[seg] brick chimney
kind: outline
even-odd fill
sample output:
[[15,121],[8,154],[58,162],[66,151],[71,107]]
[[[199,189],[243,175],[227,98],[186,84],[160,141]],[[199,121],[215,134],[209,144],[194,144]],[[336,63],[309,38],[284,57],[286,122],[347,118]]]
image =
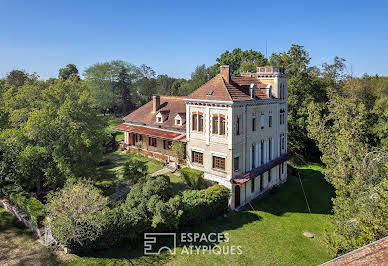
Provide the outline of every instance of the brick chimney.
[[153,106],[152,113],[154,113],[159,109],[160,105],[160,96],[158,95],[153,95]]
[[221,75],[226,82],[229,83],[230,83],[230,66],[228,65],[223,65],[221,66],[220,67],[220,71]]

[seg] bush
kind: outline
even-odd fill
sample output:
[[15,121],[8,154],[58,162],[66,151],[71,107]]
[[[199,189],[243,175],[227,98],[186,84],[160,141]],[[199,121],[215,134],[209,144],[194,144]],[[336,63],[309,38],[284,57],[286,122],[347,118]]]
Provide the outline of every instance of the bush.
[[196,190],[205,188],[206,184],[206,183],[203,177],[203,172],[198,170],[186,167],[181,169],[181,177],[185,182],[191,189],[196,189]]
[[183,143],[176,141],[175,140],[172,144],[171,149],[175,154],[175,155],[178,159],[183,160],[185,157],[185,147]]
[[122,132],[109,132],[111,133],[107,133],[104,139],[103,144],[103,145],[105,149],[105,153],[108,153],[113,152],[117,149],[118,145],[118,144],[116,141],[116,135],[120,134]]
[[230,190],[220,185],[215,185],[203,190],[187,190],[182,192],[183,215],[181,217],[181,225],[193,225],[204,222],[210,218],[221,214],[228,209],[228,202],[230,195]]
[[132,157],[124,164],[123,169],[123,179],[128,181],[133,184],[135,183],[141,178],[146,176],[148,171],[148,166],[147,168],[146,162],[144,162],[133,157]]
[[[230,194],[229,189],[219,185],[215,185],[204,190],[188,190],[179,195],[173,197],[170,181],[168,176],[161,175],[156,177],[149,176],[142,178],[133,186],[124,203],[111,209],[106,208],[102,205],[98,208],[87,208],[87,213],[82,213],[84,203],[93,205],[96,203],[88,203],[82,195],[74,196],[78,189],[72,189],[72,194],[62,191],[62,197],[57,197],[54,204],[52,199],[47,203],[50,216],[56,225],[52,227],[54,237],[64,243],[73,250],[79,252],[110,248],[125,243],[136,244],[143,236],[143,232],[167,232],[183,226],[198,224],[223,213],[228,207],[228,201]],[[78,226],[72,230],[78,230],[83,237],[82,242],[71,236],[72,232],[66,234],[70,228],[75,227],[74,221],[78,221]],[[90,190],[93,201],[100,201],[102,197],[89,187],[86,191]],[[60,215],[55,216],[51,215],[60,211]],[[82,199],[75,202],[76,197]],[[68,185],[63,189],[68,190]],[[66,216],[61,218],[62,214]]]
[[43,223],[42,223],[46,215],[45,208],[44,204],[40,202],[40,201],[33,197],[29,196],[27,192],[23,191],[21,187],[13,185],[4,186],[1,190],[1,194],[5,196],[14,204],[19,208],[28,214],[34,226],[38,228],[42,227]]
[[62,190],[49,194],[48,198],[47,209],[50,224],[53,236],[59,243],[79,252],[89,251],[93,242],[103,233],[104,226],[108,223],[106,214],[108,200],[103,196],[99,190],[89,183],[79,181],[75,183],[68,182]]

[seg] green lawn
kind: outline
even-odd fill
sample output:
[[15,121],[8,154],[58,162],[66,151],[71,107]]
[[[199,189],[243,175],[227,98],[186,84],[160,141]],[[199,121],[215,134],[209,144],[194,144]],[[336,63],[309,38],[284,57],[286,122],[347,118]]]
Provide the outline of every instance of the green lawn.
[[[104,264],[115,265],[141,265],[156,264],[179,265],[284,265],[316,265],[332,259],[327,253],[322,241],[325,230],[332,230],[329,221],[331,209],[331,197],[333,197],[333,189],[323,178],[321,165],[311,164],[300,168],[304,176],[302,181],[311,210],[311,215],[308,211],[299,180],[295,177],[289,175],[289,181],[274,193],[263,199],[257,200],[253,203],[253,209],[248,208],[239,212],[234,212],[228,217],[219,221],[215,221],[190,229],[186,229],[185,232],[217,232],[229,233],[230,243],[220,243],[221,247],[227,245],[241,246],[243,255],[209,255],[208,253],[196,255],[181,254],[182,248],[178,246],[177,255],[170,255],[166,252],[156,256],[143,256],[143,244],[135,248],[125,247],[98,252],[90,256],[80,257],[69,261],[73,265],[100,265]],[[310,239],[303,236],[305,230],[315,235],[314,239]]]
[[114,116],[110,116],[106,118],[108,119],[108,125],[106,129],[109,132],[116,132],[116,136],[115,137],[116,141],[120,141],[124,139],[124,133],[122,131],[114,130],[111,128],[122,123],[122,118],[118,118]]
[[171,185],[172,185],[172,189],[174,194],[178,194],[181,190],[182,191],[189,188],[188,187],[182,178],[178,175],[176,175],[172,173],[169,174]]
[[117,178],[116,174],[119,173],[121,177],[121,170],[124,164],[131,156],[145,162],[148,168],[148,173],[153,173],[163,168],[162,163],[155,159],[149,158],[133,153],[132,152],[130,156],[127,152],[123,152],[118,150],[118,151],[110,153],[105,155],[103,160],[104,164],[97,168],[97,175],[95,178],[95,185],[102,189],[106,195],[113,194]]

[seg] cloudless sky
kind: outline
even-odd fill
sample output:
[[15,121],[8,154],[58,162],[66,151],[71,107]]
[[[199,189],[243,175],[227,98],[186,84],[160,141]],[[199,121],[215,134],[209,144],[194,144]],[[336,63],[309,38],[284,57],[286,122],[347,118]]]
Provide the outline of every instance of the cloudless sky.
[[69,63],[76,64],[80,72],[92,64],[117,59],[124,60],[138,65],[145,64],[151,67],[159,74],[188,78],[196,66],[201,64],[212,65],[222,52],[236,48],[259,50],[265,54],[265,43],[268,42],[268,56],[273,52],[286,51],[293,43],[305,46],[312,58],[312,65],[319,65],[325,62],[331,62],[335,55],[346,59],[348,70],[352,69],[356,75],[369,74],[388,75],[388,1],[321,1],[317,0],[295,1],[210,1],[184,1],[127,1],[123,0],[85,1],[30,1],[0,0],[0,79],[13,69],[22,69],[30,73],[36,72],[43,78],[56,77],[59,69]]

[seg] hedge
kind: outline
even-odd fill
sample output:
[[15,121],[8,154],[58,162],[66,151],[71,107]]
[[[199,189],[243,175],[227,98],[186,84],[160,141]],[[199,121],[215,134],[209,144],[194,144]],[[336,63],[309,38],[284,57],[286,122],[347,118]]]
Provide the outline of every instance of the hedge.
[[203,177],[203,173],[202,171],[186,167],[180,170],[181,174],[181,178],[186,181],[184,182],[192,189],[200,189],[204,188],[206,184],[204,179]]
[[[126,201],[120,205],[113,208],[107,208],[103,210],[105,217],[101,234],[96,239],[90,240],[85,240],[82,245],[73,241],[66,244],[74,251],[80,253],[90,252],[96,250],[111,248],[125,243],[136,244],[142,239],[144,232],[165,232],[199,224],[224,213],[228,208],[228,201],[230,197],[230,189],[219,185],[214,185],[206,189],[200,190],[186,190],[171,198],[171,193],[165,193],[166,188],[170,182],[162,182],[162,176],[150,178],[136,184],[128,195]],[[157,222],[155,227],[152,223]],[[166,198],[162,196],[166,194]]]
[[180,224],[184,226],[189,225],[193,225],[205,222],[210,218],[214,217],[223,213],[228,209],[228,202],[230,195],[230,190],[227,188],[220,185],[214,185],[204,190],[187,190],[182,192],[183,214],[181,218]]
[[39,228],[43,225],[43,221],[46,215],[45,208],[44,204],[35,198],[30,196],[19,187],[13,185],[4,186],[1,190],[1,194],[5,195],[11,201],[18,207],[22,210],[26,212],[29,216],[34,226]]

